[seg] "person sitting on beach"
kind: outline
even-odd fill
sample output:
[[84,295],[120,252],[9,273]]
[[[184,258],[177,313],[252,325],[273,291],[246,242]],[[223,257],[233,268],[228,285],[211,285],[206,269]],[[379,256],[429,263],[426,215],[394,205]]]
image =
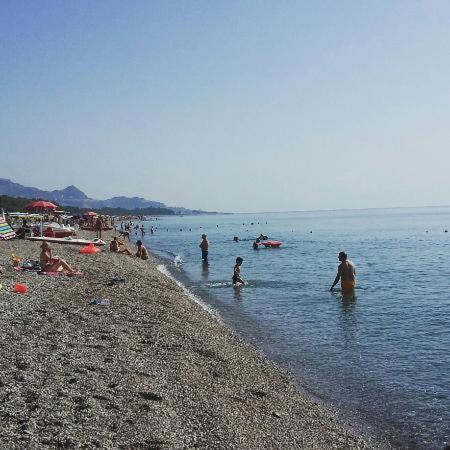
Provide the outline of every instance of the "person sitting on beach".
[[338,267],[338,271],[335,279],[333,284],[330,289],[331,292],[335,286],[341,279],[341,286],[342,290],[351,290],[355,288],[356,284],[356,270],[355,266],[353,262],[347,259],[347,255],[345,252],[341,251],[338,256],[338,258],[341,263]]
[[26,235],[26,231],[25,228],[21,227],[16,231],[16,237],[19,239],[25,239]]
[[236,263],[234,267],[234,273],[232,279],[233,285],[237,285],[240,284],[244,285],[247,283],[241,278],[240,267],[243,262],[243,258],[239,257],[236,258]]
[[141,259],[146,260],[149,258],[148,252],[144,245],[143,245],[141,240],[138,240],[136,243],[138,249],[135,256]]
[[209,242],[206,234],[202,234],[202,240],[199,246],[201,249],[202,255],[202,259],[205,263],[208,259],[209,243]]
[[52,251],[49,243],[44,241],[41,246],[40,260],[41,270],[44,272],[54,272],[65,271],[71,273],[75,272],[64,259],[52,255]]
[[131,256],[132,254],[126,247],[123,242],[119,241],[116,236],[114,237],[110,244],[110,251],[113,252],[125,254]]

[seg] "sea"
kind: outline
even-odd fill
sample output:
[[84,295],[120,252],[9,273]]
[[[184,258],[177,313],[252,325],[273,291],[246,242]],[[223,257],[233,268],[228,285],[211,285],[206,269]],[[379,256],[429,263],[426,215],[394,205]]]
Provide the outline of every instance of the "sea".
[[[443,449],[450,439],[450,207],[438,207],[214,215],[163,217],[144,222],[146,246],[161,259],[160,269],[177,280],[196,301],[271,359],[294,375],[301,390],[337,413],[343,422],[400,448]],[[342,293],[339,286],[331,293],[330,287],[336,275],[339,251],[345,251],[356,266],[357,286],[353,293]],[[233,266],[238,255],[244,259],[240,272],[248,284],[238,289],[232,285]],[[282,247],[253,249],[252,243],[261,234],[283,242]],[[210,242],[208,265],[202,262],[199,245],[202,233],[207,234]],[[152,226],[156,228],[155,234],[149,233]]]

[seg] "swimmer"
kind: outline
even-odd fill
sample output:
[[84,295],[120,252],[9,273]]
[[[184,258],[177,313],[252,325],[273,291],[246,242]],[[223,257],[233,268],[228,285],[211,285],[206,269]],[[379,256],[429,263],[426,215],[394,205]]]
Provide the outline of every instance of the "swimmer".
[[338,267],[338,271],[335,279],[333,284],[330,289],[331,292],[335,286],[341,279],[341,286],[342,290],[351,290],[355,288],[356,284],[356,280],[355,276],[357,271],[353,262],[347,259],[347,254],[343,251],[339,253],[338,258],[341,263]]
[[239,237],[238,236],[234,236],[233,241],[238,242],[239,241]]
[[258,250],[259,248],[260,240],[258,237],[253,244],[253,248],[254,250]]
[[234,273],[232,279],[233,285],[235,286],[239,284],[245,285],[247,283],[241,277],[240,266],[241,266],[243,262],[243,258],[239,257],[236,258],[236,263],[234,267]]

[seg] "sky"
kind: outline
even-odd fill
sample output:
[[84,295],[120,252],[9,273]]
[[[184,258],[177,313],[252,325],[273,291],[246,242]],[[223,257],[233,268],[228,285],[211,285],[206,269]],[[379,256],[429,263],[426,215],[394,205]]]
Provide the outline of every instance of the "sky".
[[0,177],[43,189],[58,189],[74,184],[92,198],[103,199],[119,195],[138,196],[176,206],[235,212],[450,205],[450,4],[447,0],[313,1],[186,0],[182,1],[65,1],[1,0],[0,5]]

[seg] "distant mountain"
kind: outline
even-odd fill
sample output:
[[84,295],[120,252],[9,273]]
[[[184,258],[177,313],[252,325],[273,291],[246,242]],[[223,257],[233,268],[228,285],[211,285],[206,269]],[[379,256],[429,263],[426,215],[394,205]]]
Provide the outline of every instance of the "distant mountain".
[[179,207],[175,208],[168,207],[163,203],[149,200],[139,197],[131,197],[119,196],[104,200],[98,200],[90,198],[83,192],[76,187],[72,185],[61,190],[45,191],[37,188],[24,186],[8,179],[0,178],[0,195],[5,195],[13,197],[35,198],[49,200],[65,206],[72,206],[82,208],[96,209],[105,208],[120,208],[130,210],[149,208],[166,208],[171,210],[176,214],[209,214],[200,210],[191,210]]

